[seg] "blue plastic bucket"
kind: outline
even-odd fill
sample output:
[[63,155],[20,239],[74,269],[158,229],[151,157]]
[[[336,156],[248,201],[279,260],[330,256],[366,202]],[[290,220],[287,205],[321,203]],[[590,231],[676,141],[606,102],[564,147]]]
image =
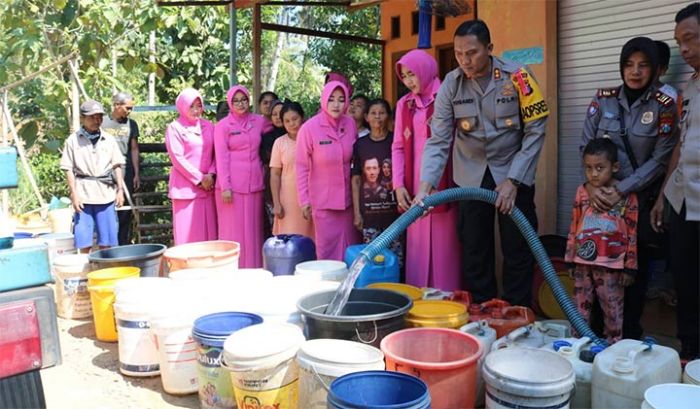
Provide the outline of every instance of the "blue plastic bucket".
[[255,314],[240,312],[221,312],[202,316],[194,321],[192,337],[196,343],[198,363],[197,368],[199,388],[199,398],[201,407],[214,409],[235,408],[236,404],[234,393],[228,372],[220,366],[224,342],[229,335],[236,331],[249,326],[263,323],[263,318]]
[[327,400],[327,408],[332,409],[430,409],[431,401],[427,385],[420,379],[403,373],[384,371],[363,371],[341,376],[332,382]]

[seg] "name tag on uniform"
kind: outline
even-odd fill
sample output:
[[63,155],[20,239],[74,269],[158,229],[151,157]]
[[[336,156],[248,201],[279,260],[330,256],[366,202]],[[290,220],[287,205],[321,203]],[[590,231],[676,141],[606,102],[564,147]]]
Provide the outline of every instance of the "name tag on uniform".
[[328,145],[334,143],[330,140],[323,140],[318,143],[321,145]]
[[468,104],[474,103],[474,99],[473,98],[469,98],[467,99],[461,99],[453,101],[453,105],[457,105]]
[[231,131],[230,135],[233,136],[238,135],[242,133],[241,131]]
[[605,111],[603,115],[605,119],[613,119],[617,116],[614,113]]

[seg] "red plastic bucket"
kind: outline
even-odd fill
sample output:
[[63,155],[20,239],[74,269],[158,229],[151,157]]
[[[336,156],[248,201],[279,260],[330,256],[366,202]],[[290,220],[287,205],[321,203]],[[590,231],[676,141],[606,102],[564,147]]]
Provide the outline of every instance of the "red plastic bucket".
[[386,369],[409,374],[419,377],[427,384],[432,398],[432,409],[471,408],[475,406],[478,361],[484,352],[476,337],[456,330],[443,328],[414,328],[394,332],[383,339],[380,346],[385,355]]

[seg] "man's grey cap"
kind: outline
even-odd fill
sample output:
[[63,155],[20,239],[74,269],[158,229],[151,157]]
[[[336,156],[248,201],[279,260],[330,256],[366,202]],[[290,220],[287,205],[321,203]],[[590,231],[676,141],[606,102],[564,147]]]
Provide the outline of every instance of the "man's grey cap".
[[104,107],[100,103],[94,100],[87,100],[81,105],[80,110],[81,115],[88,116],[98,114],[105,114]]

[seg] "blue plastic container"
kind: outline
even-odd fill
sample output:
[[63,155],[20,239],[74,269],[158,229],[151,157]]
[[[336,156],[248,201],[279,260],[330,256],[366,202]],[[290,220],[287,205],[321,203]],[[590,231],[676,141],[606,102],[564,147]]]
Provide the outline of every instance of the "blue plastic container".
[[263,323],[263,318],[254,314],[239,312],[221,312],[203,316],[195,320],[192,332],[192,337],[196,344],[198,362],[197,367],[199,387],[199,396],[201,408],[212,408],[211,402],[216,402],[216,408],[236,408],[233,388],[228,371],[221,367],[221,359],[223,351],[223,345],[227,337],[236,331],[249,326]]
[[[392,282],[396,283],[400,282],[400,271],[397,256],[390,249],[383,249],[380,254],[375,257],[372,261],[365,266],[355,283],[355,288],[363,288],[370,284],[380,282]],[[366,244],[350,245],[346,250],[344,260],[347,265],[351,266],[354,260],[358,257],[360,253],[367,245]]]
[[290,235],[278,235],[268,238],[263,245],[263,268],[271,272],[276,276],[281,275],[293,275],[295,270],[296,265],[302,262],[316,260],[316,252],[315,245],[312,239],[302,235],[292,234]]
[[48,246],[45,244],[33,244],[26,246],[20,246],[16,245],[12,248],[0,250],[0,292],[30,287],[37,286],[53,281],[50,272],[50,267],[48,255]]
[[16,188],[18,184],[17,157],[17,151],[15,147],[0,147],[0,189],[12,188]]
[[15,232],[13,233],[15,240],[24,239],[29,239],[34,237],[34,234],[29,232]]
[[429,409],[431,405],[431,400],[427,385],[420,379],[404,373],[385,371],[364,371],[341,376],[332,382],[329,391],[327,401],[327,408],[332,409]]

